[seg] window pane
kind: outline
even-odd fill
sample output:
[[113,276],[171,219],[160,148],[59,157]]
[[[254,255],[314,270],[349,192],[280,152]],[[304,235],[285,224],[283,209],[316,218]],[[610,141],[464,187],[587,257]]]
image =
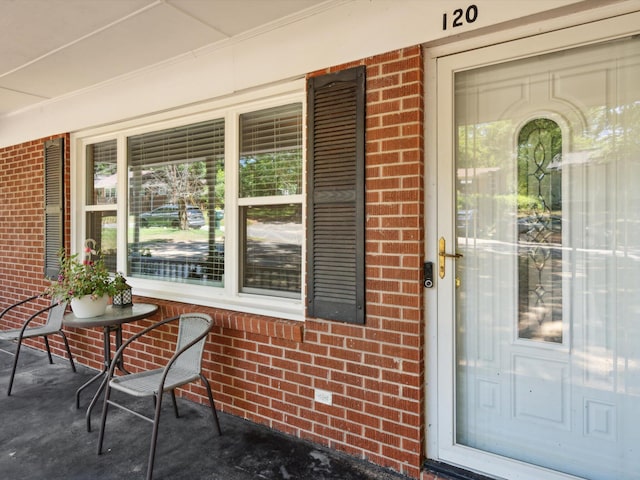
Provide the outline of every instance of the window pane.
[[517,222],[518,228],[518,334],[519,338],[561,343],[563,330],[562,319],[562,263],[562,182],[561,176],[562,134],[557,123],[544,117],[529,122],[520,131],[518,141],[518,189]]
[[240,115],[240,197],[254,197],[302,194],[302,108],[300,103],[282,106]]
[[176,282],[201,283],[221,285],[223,280],[224,250],[223,224],[221,220],[224,204],[224,119],[206,122],[134,136],[128,139],[128,156],[130,187],[128,243],[129,247],[129,274],[135,277],[144,277]]
[[94,205],[115,204],[117,201],[117,162],[116,139],[89,145],[86,146],[87,169],[87,205]]
[[108,270],[114,273],[116,272],[117,246],[116,238],[117,228],[117,214],[115,210],[110,211],[103,211],[87,212],[86,225],[87,238],[95,240],[97,249],[101,252]]
[[[278,294],[285,296],[300,297],[301,285],[301,262],[303,231],[302,226],[302,206],[298,204],[254,207],[246,207],[242,209],[243,217],[243,238],[244,264],[242,285],[245,292]],[[287,293],[291,295],[282,295]]]

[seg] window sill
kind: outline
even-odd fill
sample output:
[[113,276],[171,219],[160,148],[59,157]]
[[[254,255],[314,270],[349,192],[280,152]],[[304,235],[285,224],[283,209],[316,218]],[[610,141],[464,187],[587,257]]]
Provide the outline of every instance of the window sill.
[[195,285],[187,285],[188,288],[176,288],[178,284],[132,278],[128,280],[133,289],[133,295],[150,299],[156,303],[161,300],[217,309],[238,314],[244,313],[248,317],[252,316],[300,321],[304,321],[304,309],[300,299],[277,298],[262,295],[242,294],[235,296],[220,288]]
[[[215,325],[223,328],[299,343],[303,343],[304,327],[301,321],[283,319],[256,314],[211,307],[196,306],[196,310],[211,315]],[[139,301],[158,304],[162,316],[167,317],[180,314],[194,309],[193,305],[153,298],[135,296],[133,301]]]

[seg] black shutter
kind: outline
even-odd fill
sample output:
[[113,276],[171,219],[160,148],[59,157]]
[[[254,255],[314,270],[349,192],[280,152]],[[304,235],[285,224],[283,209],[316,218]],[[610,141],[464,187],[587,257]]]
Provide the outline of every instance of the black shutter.
[[336,73],[312,78],[308,80],[308,161],[307,176],[308,180],[307,245],[307,286],[308,316],[364,324],[365,320],[365,188],[365,67],[357,67]]
[[64,224],[64,138],[53,139],[44,143],[44,191],[45,243],[44,274],[48,278],[54,278],[58,276],[59,268],[58,253],[63,246]]

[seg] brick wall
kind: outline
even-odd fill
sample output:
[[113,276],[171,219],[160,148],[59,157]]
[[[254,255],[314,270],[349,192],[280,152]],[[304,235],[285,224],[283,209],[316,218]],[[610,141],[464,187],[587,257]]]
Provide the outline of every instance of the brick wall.
[[[65,138],[65,161],[68,166],[69,153],[69,135],[56,135],[49,137],[6,148],[0,150],[0,203],[2,210],[0,217],[0,303],[0,310],[12,303],[14,299],[22,299],[42,292],[48,284],[44,277],[44,141],[61,137]],[[8,314],[2,321],[0,328],[12,328],[21,326],[21,319],[26,315],[34,313],[37,309],[34,304]],[[58,355],[65,355],[63,344],[55,339],[52,343],[52,352]],[[67,208],[65,223],[65,238],[69,239],[69,212]],[[69,170],[67,166],[65,174],[66,196],[69,196]],[[48,300],[43,299],[37,304],[43,307],[49,304]],[[41,345],[41,341],[29,341],[31,345]]]
[[[125,326],[125,337],[160,318],[195,310],[212,314],[216,325],[208,340],[204,363],[205,373],[212,382],[218,409],[327,446],[417,478],[420,474],[425,432],[424,405],[424,328],[421,278],[423,257],[423,67],[420,47],[413,47],[310,74],[317,75],[363,64],[367,67],[366,239],[367,317],[364,327],[315,319],[298,322],[142,298],[160,304],[160,312],[152,319]],[[0,150],[2,200],[15,214],[3,216],[0,226],[1,245],[0,280],[9,287],[0,294],[2,308],[12,299],[43,287],[42,270],[42,141]],[[101,331],[69,330],[71,348],[78,361],[96,368],[102,367]],[[132,369],[147,368],[169,354],[176,331],[168,328],[151,343],[141,344],[128,359]],[[206,402],[206,391],[197,382],[180,393],[196,401]],[[316,387],[333,393],[333,405],[317,404],[313,398]]]
[[323,366],[323,353],[312,362],[321,364],[313,384],[322,388],[322,374],[328,375],[328,389],[339,394],[339,399],[344,399],[344,410],[330,409],[318,424],[325,422],[328,428],[313,431],[321,437],[329,437],[329,445],[417,478],[424,445],[424,334],[422,285],[421,281],[424,243],[423,216],[423,157],[424,82],[421,48],[413,47],[314,73],[318,75],[357,65],[365,65],[367,69],[366,186],[366,237],[367,319],[364,327],[347,326],[331,322],[305,322],[305,340],[320,350],[326,345],[329,360]]

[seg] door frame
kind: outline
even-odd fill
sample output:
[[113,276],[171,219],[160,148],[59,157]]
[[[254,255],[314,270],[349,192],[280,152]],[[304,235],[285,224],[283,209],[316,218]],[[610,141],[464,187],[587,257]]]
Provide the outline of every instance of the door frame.
[[[446,144],[438,146],[440,128],[453,129],[453,72],[458,68],[468,69],[592,43],[598,43],[640,32],[640,5],[636,2],[622,2],[617,4],[530,24],[518,26],[474,38],[432,47],[425,45],[425,233],[425,260],[438,264],[438,238],[443,234],[451,244],[455,233],[455,173],[450,165],[453,159],[453,135],[448,135]],[[428,458],[473,471],[516,480],[548,480],[575,479],[575,477],[460,445],[455,445],[455,394],[454,390],[455,380],[454,275],[448,275],[442,280],[436,276],[434,288],[425,289],[426,344],[427,348],[425,393],[426,397],[426,450]],[[440,193],[437,186],[443,186],[443,178],[448,190]],[[447,263],[447,270],[452,271],[454,263]]]

